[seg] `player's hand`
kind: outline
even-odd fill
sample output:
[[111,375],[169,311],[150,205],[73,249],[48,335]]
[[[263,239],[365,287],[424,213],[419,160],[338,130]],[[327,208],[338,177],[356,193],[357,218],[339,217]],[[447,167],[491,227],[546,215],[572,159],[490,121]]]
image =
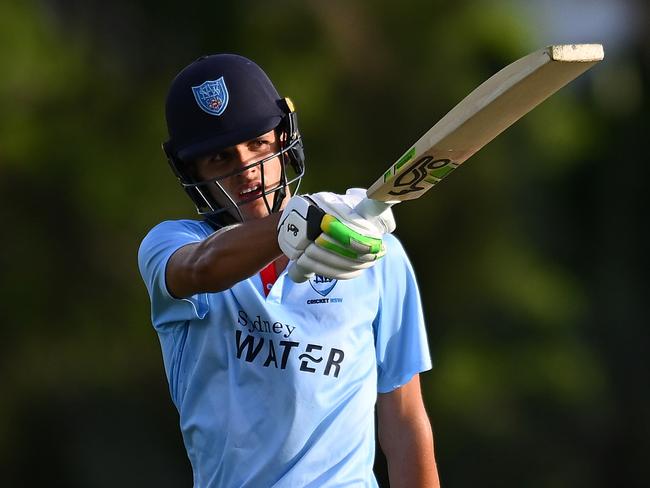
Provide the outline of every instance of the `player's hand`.
[[335,279],[349,279],[358,276],[363,270],[375,264],[386,252],[381,237],[395,228],[394,219],[389,209],[377,217],[365,219],[354,211],[354,206],[365,197],[365,191],[360,189],[351,189],[344,195],[323,192],[303,197],[299,196],[292,198],[282,214],[278,228],[278,242],[284,254],[294,261],[300,271],[289,273],[295,281],[303,273],[303,281],[314,272]]
[[377,216],[369,217],[363,217],[356,212],[355,208],[366,196],[366,190],[361,188],[351,188],[346,191],[346,194],[342,195],[329,192],[321,192],[305,196],[309,198],[324,211],[340,220],[354,230],[361,234],[381,239],[384,234],[391,233],[395,230],[396,225],[392,211],[388,208],[383,212]]
[[376,217],[364,218],[355,211],[356,205],[365,198],[365,190],[357,188],[347,190],[345,196],[324,191],[306,196],[327,213],[320,224],[322,232],[315,240],[313,245],[308,246],[297,262],[299,266],[331,278],[348,279],[358,276],[363,270],[375,265],[378,259],[385,255],[386,250],[382,240],[383,235],[392,232],[396,226],[392,211],[388,209]]

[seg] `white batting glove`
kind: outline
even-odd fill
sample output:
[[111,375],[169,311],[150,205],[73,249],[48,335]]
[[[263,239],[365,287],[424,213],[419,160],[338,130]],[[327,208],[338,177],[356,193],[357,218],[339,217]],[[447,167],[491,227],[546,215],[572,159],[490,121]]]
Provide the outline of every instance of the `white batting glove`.
[[301,196],[294,196],[289,201],[283,211],[277,228],[278,242],[283,253],[290,259],[295,261],[303,254],[305,250],[321,233],[320,225],[322,220],[325,215],[325,212],[305,198]]
[[[318,274],[337,279],[348,279],[356,277],[365,269],[374,265],[385,253],[385,248],[381,240],[382,235],[395,229],[395,222],[390,210],[370,219],[365,219],[354,211],[354,206],[365,197],[365,190],[353,189],[342,195],[324,192],[302,197],[293,197],[284,211],[278,227],[278,241],[283,252],[291,259],[295,261],[303,274]],[[309,204],[316,203],[318,207]]]
[[391,233],[395,230],[396,226],[393,214],[390,208],[389,208],[376,217],[366,218],[358,214],[354,209],[366,196],[366,190],[361,188],[352,188],[347,190],[345,195],[342,195],[329,192],[322,192],[306,195],[309,198],[325,212],[335,217],[357,232],[369,236],[380,238],[387,233]]

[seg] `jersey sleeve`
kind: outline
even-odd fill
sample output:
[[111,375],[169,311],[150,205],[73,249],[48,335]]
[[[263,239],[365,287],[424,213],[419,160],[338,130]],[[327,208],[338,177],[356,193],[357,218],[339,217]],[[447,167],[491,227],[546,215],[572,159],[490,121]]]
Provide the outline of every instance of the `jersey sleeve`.
[[387,393],[407,383],[414,375],[432,368],[421,301],[419,291],[412,267],[399,241],[389,234],[385,240],[388,250],[380,271],[382,291],[379,312],[374,325],[376,354],[378,369],[378,393]]
[[188,298],[179,299],[174,297],[169,293],[166,282],[166,267],[169,259],[174,252],[185,245],[203,240],[206,236],[198,224],[190,221],[165,221],[153,228],[142,241],[138,254],[138,263],[141,275],[144,281],[151,300],[151,317],[153,326],[157,329],[170,324],[196,319],[203,319],[208,311],[208,299],[205,293],[195,295]]

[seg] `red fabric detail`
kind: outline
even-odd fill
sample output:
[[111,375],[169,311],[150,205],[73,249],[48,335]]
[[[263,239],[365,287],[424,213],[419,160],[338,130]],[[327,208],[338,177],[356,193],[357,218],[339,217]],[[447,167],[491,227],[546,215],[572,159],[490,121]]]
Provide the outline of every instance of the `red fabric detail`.
[[269,293],[278,276],[276,270],[274,261],[272,262],[260,271],[260,275],[262,283],[265,296],[268,296]]

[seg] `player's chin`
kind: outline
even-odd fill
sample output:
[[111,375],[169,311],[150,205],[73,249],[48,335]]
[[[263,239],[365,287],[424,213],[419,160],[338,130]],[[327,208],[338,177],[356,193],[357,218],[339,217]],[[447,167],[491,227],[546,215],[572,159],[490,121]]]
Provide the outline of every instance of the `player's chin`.
[[[257,219],[265,217],[270,214],[270,210],[274,205],[274,201],[276,193],[273,191],[265,195],[259,194],[254,196],[248,201],[242,201],[238,202],[239,209],[245,220]],[[288,194],[290,193],[287,187],[287,195],[281,205],[281,208],[285,206],[289,198]],[[279,185],[273,185],[272,188],[279,188]]]
[[256,199],[242,204],[241,204],[239,208],[241,213],[245,220],[252,220],[261,218],[265,217],[269,215],[269,210],[272,205],[272,201],[269,199],[268,208],[263,196]]

